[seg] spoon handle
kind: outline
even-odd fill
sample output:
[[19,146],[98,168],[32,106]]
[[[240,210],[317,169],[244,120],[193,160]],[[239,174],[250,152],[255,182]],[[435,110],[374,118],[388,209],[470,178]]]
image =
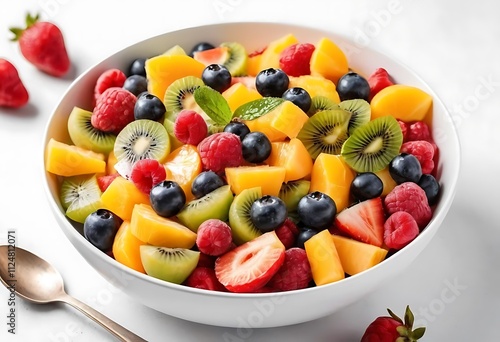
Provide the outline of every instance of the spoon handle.
[[88,317],[95,321],[112,334],[118,338],[123,341],[130,342],[136,342],[147,341],[133,333],[119,324],[115,322],[91,307],[75,298],[69,295],[65,294],[58,299],[72,306],[77,309]]

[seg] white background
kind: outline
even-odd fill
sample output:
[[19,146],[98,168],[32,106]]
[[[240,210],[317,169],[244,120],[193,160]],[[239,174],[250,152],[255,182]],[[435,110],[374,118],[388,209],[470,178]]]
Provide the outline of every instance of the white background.
[[[15,63],[31,95],[30,104],[21,111],[0,110],[0,139],[3,159],[0,163],[0,244],[6,243],[7,230],[16,229],[18,245],[38,253],[59,269],[64,277],[67,291],[150,341],[358,341],[369,323],[389,307],[401,315],[407,303],[411,306],[419,323],[425,323],[428,329],[424,341],[498,341],[500,260],[499,204],[500,138],[500,34],[499,7],[498,2],[483,0],[460,2],[450,0],[304,1],[233,0],[153,1],[0,0],[0,55]],[[227,21],[271,21],[304,24],[333,31],[385,53],[406,64],[426,80],[444,102],[455,120],[462,144],[463,163],[455,201],[436,237],[416,261],[396,279],[358,302],[331,316],[312,322],[283,328],[246,331],[193,324],[158,313],[137,303],[114,288],[89,267],[63,235],[49,211],[42,186],[41,153],[42,133],[48,117],[72,79],[98,61],[134,42],[175,29]],[[113,341],[108,333],[69,306],[63,305],[36,306],[17,299],[17,335],[7,334],[8,292],[2,287],[0,291],[0,341]],[[39,72],[24,60],[15,44],[9,42],[8,27],[21,24],[27,10],[42,12],[43,18],[58,24],[64,33],[68,49],[75,68],[67,79],[56,79]]]

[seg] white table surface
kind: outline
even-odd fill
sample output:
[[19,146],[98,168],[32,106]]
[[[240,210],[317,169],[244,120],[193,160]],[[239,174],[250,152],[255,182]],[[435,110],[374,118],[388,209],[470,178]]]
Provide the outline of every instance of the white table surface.
[[[15,63],[31,96],[30,104],[21,111],[0,111],[0,135],[3,157],[0,167],[0,244],[7,243],[7,230],[16,229],[17,244],[41,255],[62,272],[68,292],[150,341],[358,341],[368,323],[390,307],[399,314],[408,303],[412,307],[418,322],[427,324],[426,341],[498,341],[500,265],[499,183],[500,159],[500,25],[498,19],[499,6],[494,1],[482,0],[463,2],[448,0],[435,1],[385,0],[369,1],[277,0],[113,1],[39,0],[3,1],[0,13],[0,55]],[[289,327],[254,330],[243,336],[237,330],[195,324],[164,315],[137,303],[110,285],[89,266],[68,241],[58,227],[48,208],[41,183],[41,147],[43,129],[52,110],[74,77],[106,56],[134,42],[175,29],[225,21],[275,21],[308,25],[334,31],[381,51],[408,65],[432,86],[455,118],[462,145],[463,164],[455,201],[436,237],[417,260],[395,280],[356,303],[324,319]],[[0,287],[0,341],[114,341],[111,335],[71,307],[64,305],[38,306],[16,299],[16,336],[8,333],[8,290]],[[8,26],[20,25],[27,10],[40,12],[63,29],[71,59],[76,68],[74,75],[65,79],[55,79],[37,71],[23,59],[16,45],[9,42]]]

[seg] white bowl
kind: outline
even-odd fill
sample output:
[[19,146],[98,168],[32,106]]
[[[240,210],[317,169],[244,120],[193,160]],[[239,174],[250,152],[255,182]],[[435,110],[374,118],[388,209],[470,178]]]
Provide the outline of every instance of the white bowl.
[[58,184],[55,176],[44,171],[44,183],[51,209],[65,235],[91,266],[105,278],[132,298],[143,304],[166,314],[190,321],[212,325],[243,328],[275,327],[305,322],[326,316],[358,300],[403,270],[421,253],[436,233],[451,205],[454,196],[460,164],[460,150],[458,137],[450,116],[445,107],[428,85],[405,66],[382,54],[368,48],[352,49],[356,45],[342,37],[326,31],[292,25],[265,23],[230,23],[197,27],[168,33],[140,42],[114,54],[83,73],[69,88],[52,114],[46,127],[43,143],[44,148],[50,138],[63,141],[69,141],[66,125],[69,114],[74,105],[88,108],[94,84],[100,73],[109,68],[120,68],[124,71],[134,58],[156,56],[177,43],[188,51],[199,41],[208,41],[217,44],[226,41],[236,41],[241,43],[250,51],[261,48],[270,41],[292,32],[300,41],[315,43],[322,37],[329,37],[345,50],[357,51],[348,55],[350,67],[367,76],[378,67],[385,67],[399,83],[417,86],[433,96],[433,133],[440,150],[440,158],[437,165],[438,177],[442,187],[442,194],[431,222],[427,227],[414,241],[399,252],[376,266],[362,273],[328,285],[277,294],[238,294],[207,291],[169,283],[140,273],[124,266],[91,245],[81,234],[81,227],[73,226],[65,216],[58,197]]

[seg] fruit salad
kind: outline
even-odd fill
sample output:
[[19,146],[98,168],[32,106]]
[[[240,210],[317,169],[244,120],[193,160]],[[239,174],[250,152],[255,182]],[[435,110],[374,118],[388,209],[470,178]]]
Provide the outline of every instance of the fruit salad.
[[366,76],[351,70],[346,56],[333,40],[325,37],[316,42],[300,42],[292,33],[270,42],[260,51],[249,51],[239,42],[227,42],[216,46],[203,41],[187,50],[179,45],[168,47],[163,54],[132,60],[127,70],[105,69],[95,82],[89,108],[74,107],[68,115],[67,127],[70,141],[48,140],[44,167],[59,180],[60,203],[69,221],[83,227],[83,236],[96,248],[134,270],[165,281],[208,290],[241,293],[290,291],[333,283],[371,268],[407,246],[424,230],[431,219],[440,195],[440,184],[436,176],[438,149],[432,138],[432,97],[420,88],[397,82],[397,77],[381,67]]

